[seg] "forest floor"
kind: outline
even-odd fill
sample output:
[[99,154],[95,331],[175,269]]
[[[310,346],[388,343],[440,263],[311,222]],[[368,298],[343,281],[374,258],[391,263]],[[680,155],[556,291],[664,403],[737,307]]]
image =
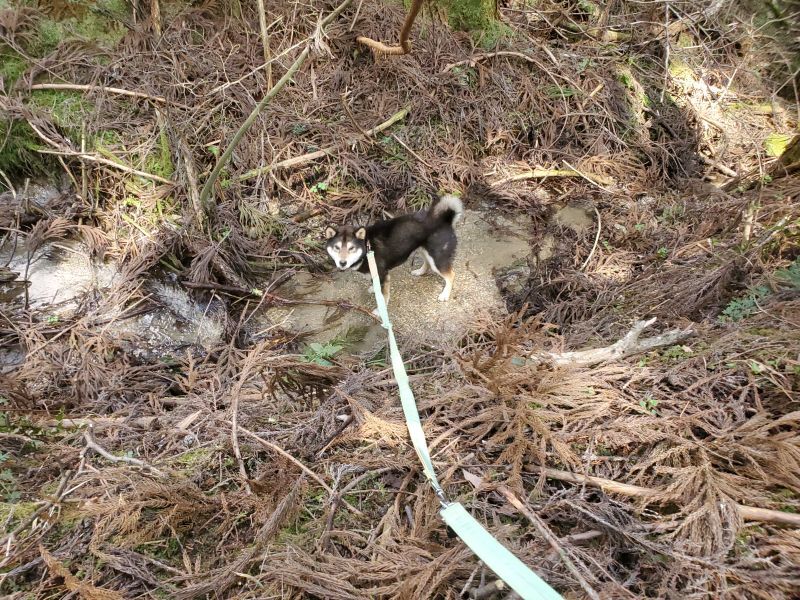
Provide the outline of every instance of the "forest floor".
[[[368,314],[375,304],[362,279],[333,272],[322,242],[325,224],[374,219],[427,207],[439,193],[460,193],[467,209],[453,302],[438,305],[439,280],[398,270],[390,308],[437,471],[449,498],[458,501],[565,598],[791,598],[800,586],[800,176],[791,140],[798,134],[798,17],[790,2],[502,2],[497,23],[480,35],[455,32],[427,4],[412,30],[412,54],[375,57],[355,36],[394,41],[406,15],[400,2],[354,1],[323,29],[334,2],[267,2],[268,69],[256,3],[161,1],[159,20],[135,18],[127,2],[0,2],[0,177],[6,190],[0,197],[0,590],[14,598],[488,598],[495,578],[457,538],[449,537],[409,441],[381,329]],[[670,344],[601,361],[558,360],[564,352],[606,347],[623,338],[640,319],[654,319],[641,338],[679,332]],[[200,190],[242,123],[305,47],[310,57],[247,130],[204,205]]]

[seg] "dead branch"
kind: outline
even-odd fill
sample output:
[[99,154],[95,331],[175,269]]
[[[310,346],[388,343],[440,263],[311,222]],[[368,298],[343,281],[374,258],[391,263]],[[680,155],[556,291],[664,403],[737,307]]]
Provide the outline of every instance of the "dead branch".
[[497,57],[515,57],[529,62],[536,63],[536,60],[532,57],[523,53],[514,51],[496,51],[494,52],[484,53],[476,55],[468,59],[447,64],[440,73],[441,74],[447,73],[455,67],[464,66],[474,67],[480,62]]
[[388,46],[382,43],[363,36],[358,36],[356,41],[370,48],[374,53],[378,53],[390,55],[403,55],[411,52],[411,46],[408,38],[413,24],[422,6],[422,0],[414,0],[407,15],[400,33],[400,42],[399,46]]
[[109,452],[103,448],[95,441],[93,433],[93,427],[90,425],[88,429],[84,433],[84,437],[87,447],[93,450],[111,462],[122,462],[142,468],[161,478],[165,478],[166,474],[154,467],[136,458],[125,456],[117,456]]
[[105,92],[150,100],[157,103],[165,104],[170,102],[166,98],[158,96],[153,96],[145,93],[114,87],[65,83],[41,83],[32,85],[27,89],[34,90],[64,90],[75,91],[98,92]]
[[160,176],[135,169],[126,165],[92,154],[85,153],[62,148],[59,144],[49,138],[33,123],[28,121],[29,126],[43,141],[56,149],[52,151],[40,149],[36,151],[43,154],[51,154],[61,156],[69,156],[111,167],[124,172],[169,185],[173,185],[173,182]]
[[244,296],[262,297],[272,303],[286,305],[316,305],[334,307],[342,309],[354,310],[369,316],[376,322],[381,322],[371,311],[363,307],[348,302],[329,300],[305,300],[284,298],[271,293],[256,289],[247,289],[241,286],[236,286],[211,283],[200,283],[185,281],[181,283],[188,288],[199,289],[214,290]]
[[[239,181],[250,179],[277,170],[297,167],[312,161],[332,154],[343,145],[335,144],[325,148],[288,159],[276,163],[251,170],[236,178]],[[382,123],[363,133],[364,140],[389,128],[406,117],[411,109],[407,106],[396,113]],[[344,145],[351,145],[361,140],[361,137],[352,137],[347,140]]]
[[694,334],[694,330],[690,327],[683,330],[673,330],[654,337],[639,339],[642,331],[654,323],[657,318],[653,318],[646,321],[637,321],[625,336],[610,346],[588,350],[559,353],[543,353],[532,355],[532,359],[557,365],[589,366],[609,361],[619,360],[665,346],[669,346]]
[[[238,431],[265,447],[279,454],[299,467],[305,473],[315,481],[328,492],[331,496],[335,496],[334,490],[329,486],[313,471],[306,466],[300,461],[278,446],[262,438],[253,432],[238,426]],[[353,512],[358,515],[363,515],[363,513],[343,499],[339,500]],[[230,426],[234,424],[230,421],[226,421]]]
[[306,40],[305,47],[302,52],[280,80],[269,90],[236,132],[227,147],[218,160],[211,172],[200,194],[200,203],[207,214],[210,212],[212,191],[220,174],[229,162],[235,149],[252,126],[260,114],[269,103],[294,76],[305,62],[310,54],[313,43],[319,33],[347,8],[352,0],[344,0],[326,17],[320,21],[314,33]]
[[271,52],[268,28],[266,18],[266,12],[264,0],[258,0],[257,5],[258,6],[259,22],[263,49],[264,63],[267,69],[266,73],[267,83],[267,87],[269,88],[273,87],[271,57]]
[[607,186],[614,186],[614,181],[612,178],[600,175],[593,174],[589,176],[573,169],[550,169],[534,168],[534,169],[509,176],[491,183],[492,187],[498,187],[509,183],[531,179],[541,179],[553,177],[580,177],[588,180],[595,184],[601,184]]
[[[603,478],[585,475],[544,467],[529,465],[527,468],[534,472],[543,474],[547,478],[600,488],[605,492],[640,498],[651,498],[655,499],[658,495],[658,491],[648,488],[618,482]],[[791,513],[743,505],[736,503],[736,507],[741,517],[746,521],[759,521],[796,527],[800,527],[800,514]]]
[[538,532],[550,545],[590,598],[594,600],[600,600],[600,596],[589,584],[578,569],[556,537],[550,530],[546,523],[540,518],[525,504],[505,485],[500,485],[497,489],[507,500],[511,504],[524,515],[528,519]]

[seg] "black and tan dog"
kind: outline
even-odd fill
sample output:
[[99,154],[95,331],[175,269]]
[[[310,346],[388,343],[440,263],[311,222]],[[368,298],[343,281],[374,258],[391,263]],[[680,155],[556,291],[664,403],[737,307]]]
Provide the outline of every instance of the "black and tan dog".
[[463,205],[459,198],[447,194],[428,210],[401,216],[389,220],[379,221],[366,227],[343,226],[338,228],[328,227],[325,232],[327,252],[340,270],[354,270],[369,275],[369,268],[366,256],[369,249],[374,251],[382,292],[388,304],[389,297],[389,271],[405,262],[415,250],[420,249],[424,260],[422,266],[411,273],[416,276],[424,275],[429,269],[441,276],[444,281],[444,287],[438,298],[441,303],[449,300],[454,280],[453,263],[457,244],[457,240],[453,225],[463,212]]

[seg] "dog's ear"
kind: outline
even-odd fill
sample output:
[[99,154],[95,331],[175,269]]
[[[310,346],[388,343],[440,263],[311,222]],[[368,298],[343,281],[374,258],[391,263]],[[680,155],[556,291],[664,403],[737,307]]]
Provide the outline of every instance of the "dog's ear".
[[337,232],[333,227],[329,226],[325,229],[325,230],[324,234],[326,239],[330,239],[334,237],[337,233]]
[[356,239],[364,240],[366,236],[366,229],[363,227],[361,227],[356,230],[355,235]]

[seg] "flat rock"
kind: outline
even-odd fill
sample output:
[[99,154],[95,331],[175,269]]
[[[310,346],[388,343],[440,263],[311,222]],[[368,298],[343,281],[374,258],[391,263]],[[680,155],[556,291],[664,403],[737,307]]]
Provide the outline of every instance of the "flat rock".
[[[412,276],[410,271],[421,264],[420,256],[391,271],[391,294],[389,312],[396,334],[410,341],[440,346],[456,342],[480,316],[505,314],[505,307],[495,281],[494,272],[528,256],[531,220],[527,215],[510,220],[482,211],[468,210],[456,228],[459,242],[454,269],[456,276],[452,295],[448,302],[441,303],[436,300],[443,287],[443,281],[438,275]],[[386,340],[381,326],[365,315],[356,311],[316,304],[295,306],[275,307],[267,310],[260,327],[276,326],[304,336],[305,341],[323,343],[335,340],[346,343],[348,351],[356,353],[379,348]],[[375,307],[374,297],[368,290],[369,282],[361,273],[336,271],[328,274],[299,273],[275,292],[281,297],[309,301],[340,301],[360,305],[370,310]]]

